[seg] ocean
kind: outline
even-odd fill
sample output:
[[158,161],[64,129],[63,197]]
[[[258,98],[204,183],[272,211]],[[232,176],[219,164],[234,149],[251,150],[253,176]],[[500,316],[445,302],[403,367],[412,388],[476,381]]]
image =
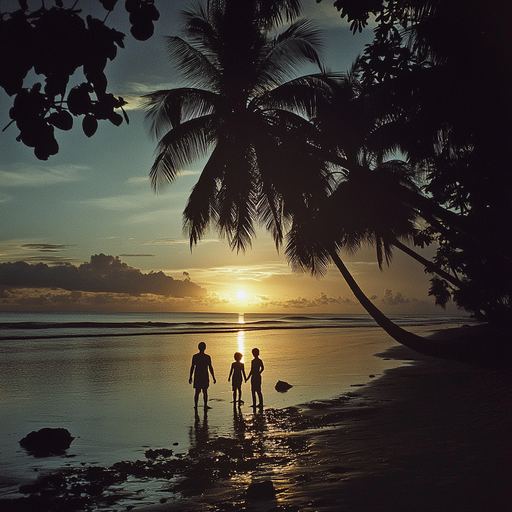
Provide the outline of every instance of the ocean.
[[[16,496],[20,483],[31,481],[41,472],[71,466],[98,465],[107,467],[118,461],[144,459],[145,450],[166,448],[184,454],[194,445],[197,418],[193,406],[193,390],[188,381],[191,359],[201,341],[205,342],[213,363],[217,384],[210,383],[209,396],[211,409],[205,414],[201,406],[198,411],[209,437],[233,436],[240,414],[234,414],[231,386],[227,379],[235,351],[243,352],[248,374],[252,348],[257,347],[265,366],[262,387],[265,409],[276,409],[335,398],[367,383],[389,369],[408,363],[375,356],[396,344],[366,315],[330,315],[179,313],[0,313],[0,497]],[[65,457],[36,458],[26,453],[18,442],[30,432],[44,427],[66,427],[75,438]],[[398,324],[420,333],[473,323],[467,316],[403,316],[392,317]],[[257,414],[251,407],[250,386],[248,382],[242,386],[244,403],[241,408],[242,418]],[[278,393],[274,386],[280,379],[293,385],[286,393]]]

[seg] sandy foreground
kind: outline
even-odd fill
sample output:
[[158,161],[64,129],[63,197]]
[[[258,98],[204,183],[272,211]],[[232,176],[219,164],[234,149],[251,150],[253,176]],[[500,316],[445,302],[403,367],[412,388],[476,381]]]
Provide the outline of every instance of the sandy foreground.
[[[410,365],[390,370],[364,387],[353,386],[354,391],[335,400],[308,404],[301,408],[269,409],[255,415],[244,415],[234,439],[201,439],[199,432],[195,449],[180,460],[166,460],[164,454],[144,467],[132,468],[133,473],[164,479],[174,475],[174,484],[169,487],[178,498],[169,498],[169,492],[150,506],[134,501],[122,504],[112,499],[110,506],[101,505],[101,510],[147,512],[202,511],[232,512],[245,510],[259,512],[400,511],[512,512],[512,379],[510,373],[422,356],[403,347],[394,347],[379,356],[411,361]],[[276,494],[275,499],[258,494],[259,501],[245,500],[250,484],[272,481]],[[0,510],[33,510],[37,502],[0,503]],[[80,510],[79,502],[57,501],[48,510]],[[96,476],[96,485],[106,473]]]

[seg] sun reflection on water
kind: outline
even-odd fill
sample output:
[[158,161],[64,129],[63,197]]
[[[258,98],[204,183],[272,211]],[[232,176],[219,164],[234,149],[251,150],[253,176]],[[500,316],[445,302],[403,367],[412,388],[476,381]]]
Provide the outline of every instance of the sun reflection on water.
[[[242,356],[244,353],[245,335],[245,331],[241,330],[239,331],[238,332],[238,352],[242,353]],[[243,357],[242,360],[243,362]]]

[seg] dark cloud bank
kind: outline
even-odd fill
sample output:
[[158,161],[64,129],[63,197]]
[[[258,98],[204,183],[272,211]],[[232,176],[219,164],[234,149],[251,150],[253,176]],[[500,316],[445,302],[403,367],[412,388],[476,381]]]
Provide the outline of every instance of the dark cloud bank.
[[118,257],[102,254],[91,256],[91,260],[78,266],[67,264],[51,266],[44,263],[31,264],[21,261],[4,263],[0,263],[0,285],[6,288],[58,288],[70,291],[121,293],[136,296],[143,294],[153,294],[162,296],[179,298],[190,297],[202,298],[206,296],[206,289],[194,284],[186,273],[184,280],[177,280],[161,272],[152,272],[145,274],[139,269],[130,266],[123,262]]

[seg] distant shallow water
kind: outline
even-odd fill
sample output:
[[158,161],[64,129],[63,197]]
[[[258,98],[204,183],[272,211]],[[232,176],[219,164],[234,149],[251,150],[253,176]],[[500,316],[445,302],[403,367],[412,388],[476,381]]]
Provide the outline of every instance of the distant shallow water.
[[[155,334],[178,335],[194,333],[201,334],[238,332],[242,327],[245,332],[257,330],[298,329],[316,329],[377,327],[375,322],[369,315],[341,315],[325,314],[303,315],[261,314],[182,313],[82,313],[60,312],[0,312],[0,342],[7,340],[38,339],[74,337],[128,336]],[[472,321],[468,316],[440,315],[392,315],[389,317],[402,326],[427,327],[431,325],[442,325]]]

